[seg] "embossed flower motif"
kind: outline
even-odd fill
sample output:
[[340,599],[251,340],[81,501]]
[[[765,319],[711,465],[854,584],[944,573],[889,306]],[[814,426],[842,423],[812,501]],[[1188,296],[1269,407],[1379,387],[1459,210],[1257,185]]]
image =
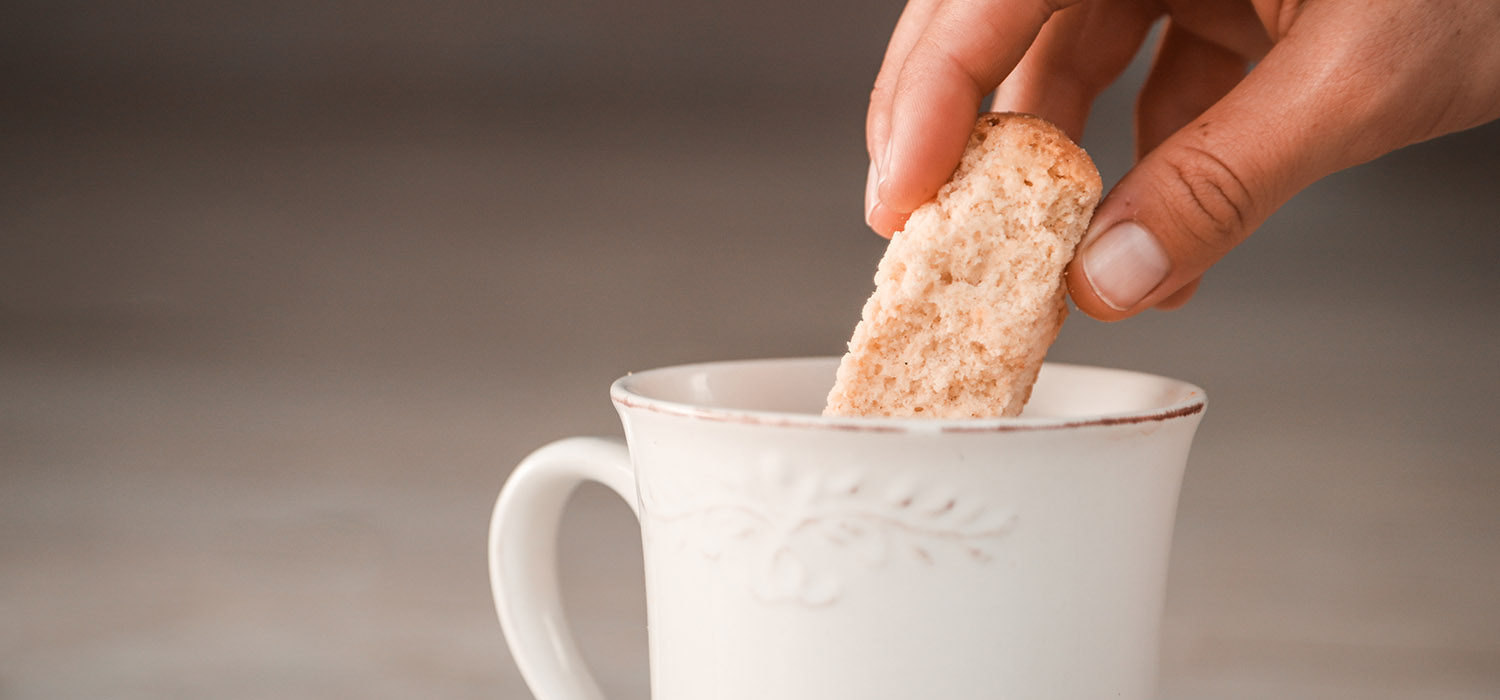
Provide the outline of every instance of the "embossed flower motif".
[[842,595],[851,564],[874,569],[897,557],[930,566],[954,552],[967,559],[984,563],[992,557],[987,547],[1014,527],[1015,517],[1010,511],[991,508],[972,496],[959,494],[951,485],[934,483],[924,474],[878,480],[863,470],[796,469],[773,455],[736,474],[713,490],[694,489],[692,494],[663,494],[651,482],[641,485],[646,515],[676,531],[683,545],[746,575],[755,594],[767,601],[795,601],[814,606],[832,604]]

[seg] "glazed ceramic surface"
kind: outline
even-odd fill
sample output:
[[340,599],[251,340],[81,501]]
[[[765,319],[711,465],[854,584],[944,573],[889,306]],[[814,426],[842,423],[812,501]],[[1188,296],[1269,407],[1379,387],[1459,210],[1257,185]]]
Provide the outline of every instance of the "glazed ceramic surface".
[[998,698],[1147,700],[1155,689],[1158,630],[1177,495],[1191,441],[1205,405],[1204,392],[1184,382],[1119,370],[1050,364],[1044,367],[1026,411],[1020,418],[975,420],[855,419],[817,416],[832,381],[837,358],[712,363],[655,370],[623,377],[611,389],[628,442],[579,437],[543,447],[520,464],[499,497],[490,533],[490,569],[499,616],[518,665],[539,700],[599,699],[567,630],[555,582],[555,534],[566,497],[583,479],[602,481],[629,502],[640,518],[645,564],[653,700]]

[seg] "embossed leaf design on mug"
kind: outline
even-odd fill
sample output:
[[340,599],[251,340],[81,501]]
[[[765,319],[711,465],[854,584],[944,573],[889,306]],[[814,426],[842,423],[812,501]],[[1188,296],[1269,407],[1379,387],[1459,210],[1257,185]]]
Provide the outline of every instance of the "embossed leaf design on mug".
[[989,507],[975,493],[962,496],[949,486],[923,479],[920,473],[903,474],[885,485],[874,481],[868,471],[855,466],[834,472],[792,469],[777,456],[769,456],[745,469],[734,472],[716,489],[663,496],[663,488],[643,475],[639,488],[645,514],[687,546],[735,571],[725,576],[745,582],[764,601],[795,601],[816,607],[836,601],[845,584],[838,573],[844,569],[868,569],[883,565],[890,556],[906,556],[929,566],[936,565],[935,552],[950,549],[981,563],[993,557],[986,549],[989,540],[1006,534],[1016,519],[1009,510]]
[[645,564],[652,693],[654,700],[994,698],[1147,700],[1154,692],[1159,621],[1178,486],[1206,397],[1185,382],[1119,370],[1049,364],[1044,367],[1025,415],[1010,419],[961,420],[836,418],[817,415],[834,376],[836,357],[715,363],[653,370],[623,377],[611,389],[629,444],[579,437],[545,446],[521,463],[502,490],[490,529],[490,572],[500,619],[518,667],[540,700],[593,700],[603,697],[583,666],[566,624],[556,585],[555,534],[568,495],[583,479],[604,482],[629,503],[640,518]]

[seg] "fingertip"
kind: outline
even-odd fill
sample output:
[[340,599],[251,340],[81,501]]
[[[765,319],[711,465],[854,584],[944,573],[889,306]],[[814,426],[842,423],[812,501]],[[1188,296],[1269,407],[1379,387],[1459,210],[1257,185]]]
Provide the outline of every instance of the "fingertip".
[[879,162],[881,177],[878,190],[881,201],[892,210],[909,213],[933,198],[957,167],[974,128],[983,95],[976,92],[973,85],[941,72],[913,69],[911,80],[904,74],[893,103],[891,125],[883,156]]
[[882,201],[876,201],[868,212],[866,222],[876,233],[886,238],[890,238],[897,232],[903,229],[909,216],[908,214],[895,211],[886,206]]
[[1171,264],[1156,237],[1138,222],[1127,219],[1110,223],[1096,214],[1096,220],[1066,270],[1065,275],[1069,293],[1078,309],[1096,320],[1111,322],[1128,318],[1151,306],[1169,276]]
[[1091,232],[1087,234],[1065,272],[1065,280],[1069,294],[1078,309],[1095,320],[1114,322],[1135,316],[1147,309],[1174,310],[1186,305],[1200,285],[1203,276],[1187,277],[1173,272],[1174,267],[1157,237],[1137,221],[1127,219],[1109,223],[1101,223],[1112,218],[1096,214],[1096,223]]
[[907,213],[914,210],[919,204],[898,210],[896,206],[911,198],[901,186],[895,183],[889,178],[883,178],[876,183],[875,192],[875,197],[880,206],[890,212]]
[[985,95],[993,91],[1021,60],[1052,12],[1077,0],[1028,0],[1024,2],[945,2],[938,5],[900,65],[889,110],[889,133],[880,167],[883,176],[878,196],[887,208],[908,214],[933,197],[957,166]]
[[1130,317],[1132,313],[1115,309],[1102,301],[1087,280],[1079,262],[1076,258],[1070,265],[1065,276],[1066,286],[1076,308],[1090,318],[1102,322],[1114,322]]
[[1103,231],[1084,243],[1076,256],[1082,280],[1086,282],[1094,298],[1115,311],[1125,312],[1138,307],[1162,285],[1171,272],[1172,264],[1168,253],[1156,236],[1137,221],[1125,220],[1103,227]]
[[952,176],[974,127],[974,120],[978,113],[978,104],[963,103],[939,112],[924,110],[925,114],[915,115],[920,120],[919,124],[906,123],[893,128],[880,169],[882,176],[877,188],[879,199],[891,210],[907,214],[933,198],[944,183]]

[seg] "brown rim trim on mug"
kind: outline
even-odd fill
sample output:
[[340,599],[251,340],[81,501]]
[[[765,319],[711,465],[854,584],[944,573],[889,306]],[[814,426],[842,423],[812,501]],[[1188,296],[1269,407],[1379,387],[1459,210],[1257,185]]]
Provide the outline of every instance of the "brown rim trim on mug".
[[[620,378],[612,384],[610,393],[613,403],[632,409],[641,409],[660,414],[717,422],[762,426],[892,434],[991,433],[1054,430],[1158,423],[1202,413],[1206,406],[1203,390],[1186,382],[1155,375],[1150,376],[1191,387],[1185,398],[1160,409],[1106,414],[1090,417],[1023,417],[960,419],[938,418],[905,418],[828,416],[808,414],[711,408],[673,401],[646,397],[624,387],[633,374]],[[1066,366],[1144,374],[1128,370],[1057,363]],[[780,360],[817,359],[822,358],[776,358]],[[658,368],[664,371],[693,365]]]
[[[963,433],[976,432],[1001,432],[1021,430],[1040,430],[1085,427],[1099,427],[1157,422],[1194,415],[1203,411],[1206,404],[1201,399],[1196,402],[1155,413],[1109,416],[1044,425],[1030,425],[996,424],[983,426],[950,425],[942,428],[942,432]],[[1200,396],[1200,392],[1194,391],[1189,396]],[[977,419],[981,420],[1003,420],[1001,419]]]

